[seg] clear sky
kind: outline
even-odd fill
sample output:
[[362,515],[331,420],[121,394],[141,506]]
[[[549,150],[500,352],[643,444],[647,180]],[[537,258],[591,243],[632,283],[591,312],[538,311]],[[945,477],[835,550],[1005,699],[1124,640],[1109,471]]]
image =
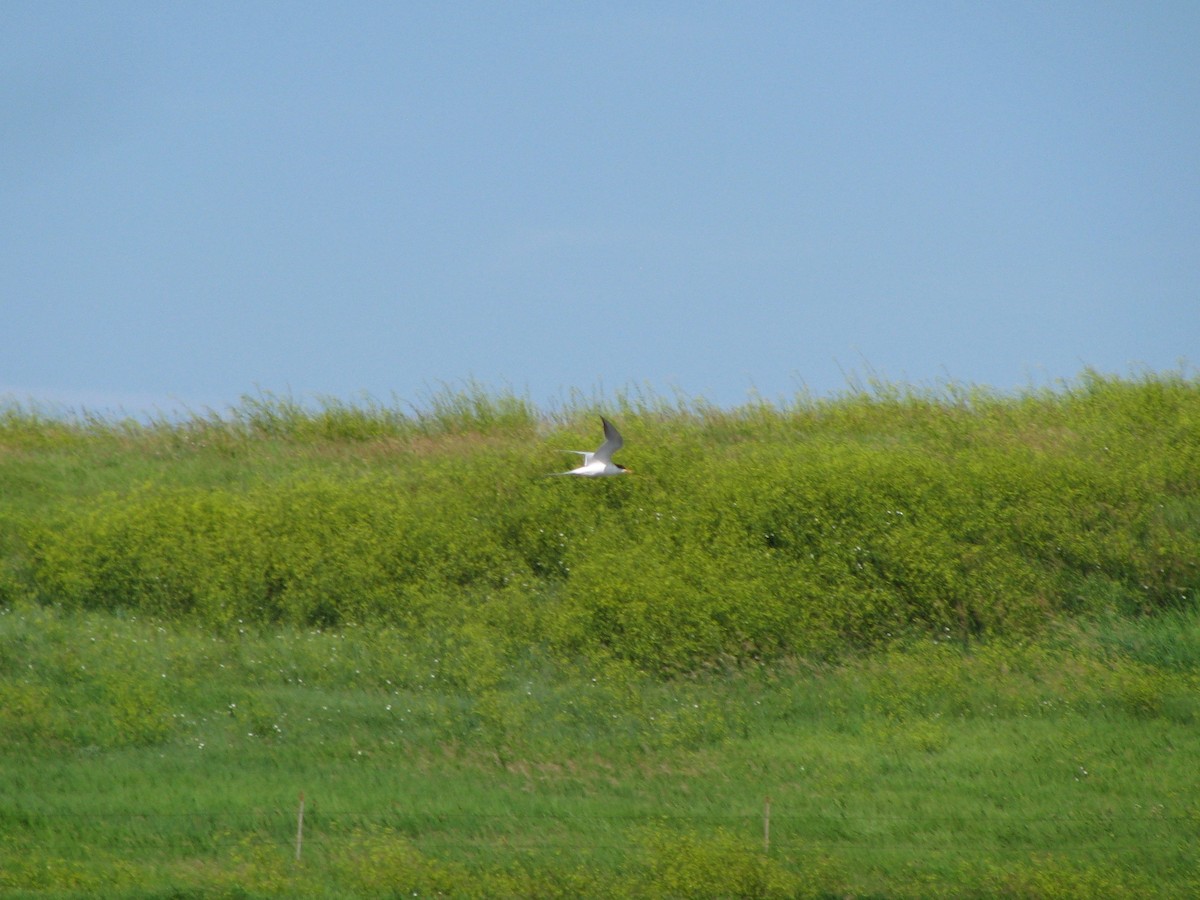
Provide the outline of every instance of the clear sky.
[[927,387],[950,381],[1011,390],[1074,378],[1085,366],[1120,375],[1194,367],[1200,354],[1200,2],[541,2],[157,2],[9,0],[0,5],[0,397],[132,412],[179,407],[222,410],[247,393],[408,401],[468,379],[551,406],[568,396],[637,387],[734,406],[756,393],[770,400],[841,391],[856,374]]

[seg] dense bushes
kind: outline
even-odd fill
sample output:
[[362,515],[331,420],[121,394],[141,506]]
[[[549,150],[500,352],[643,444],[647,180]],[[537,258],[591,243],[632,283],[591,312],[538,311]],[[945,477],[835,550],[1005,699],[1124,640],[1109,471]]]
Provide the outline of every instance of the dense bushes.
[[[941,399],[890,390],[780,409],[757,405],[737,412],[627,407],[620,418],[635,476],[594,482],[539,477],[558,466],[554,448],[594,444],[594,421],[581,415],[567,436],[545,435],[542,450],[528,454],[531,419],[483,415],[478,397],[459,406],[461,431],[406,430],[398,413],[336,406],[310,417],[290,404],[275,416],[264,401],[227,424],[241,435],[238,453],[257,470],[232,480],[217,465],[230,454],[177,439],[196,423],[121,432],[126,455],[161,455],[143,486],[44,504],[27,516],[6,515],[4,592],[31,591],[44,602],[183,617],[219,627],[251,620],[329,627],[378,621],[445,642],[464,632],[507,653],[538,646],[558,656],[615,656],[652,670],[673,671],[880,641],[916,630],[956,636],[1037,628],[1050,614],[1077,611],[1147,612],[1195,602],[1200,546],[1200,385],[1175,376],[1128,381],[1090,376],[1061,393],[1004,398],[952,394]],[[67,442],[77,457],[96,439],[96,422]],[[8,414],[4,439],[18,446],[19,418]],[[213,459],[209,482],[196,472]],[[352,422],[328,438],[331,422]]]
[[43,530],[32,539],[35,579],[43,596],[70,605],[108,609],[127,607],[162,616],[190,616],[218,626],[238,622],[278,622],[322,626],[381,620],[403,624],[418,624],[432,605],[467,592],[501,586],[510,576],[513,559],[472,516],[450,524],[419,502],[404,502],[394,481],[379,479],[337,483],[320,479],[239,493],[207,489],[142,489],[125,496],[108,496],[58,527]]

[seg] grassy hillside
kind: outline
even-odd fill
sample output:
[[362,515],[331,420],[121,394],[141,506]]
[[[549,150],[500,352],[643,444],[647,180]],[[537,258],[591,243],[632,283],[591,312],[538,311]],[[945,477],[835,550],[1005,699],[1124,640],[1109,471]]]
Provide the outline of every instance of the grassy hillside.
[[[598,411],[583,403],[549,415],[512,396],[443,392],[415,411],[371,402],[303,407],[283,397],[248,398],[234,411],[152,424],[53,414],[12,404],[0,412],[0,888],[18,892],[189,896],[404,893],[491,896],[997,896],[1181,895],[1197,888],[1200,629],[1200,382],[1181,375],[1121,379],[1088,374],[1063,389],[1008,396],[952,388],[933,393],[882,385],[839,398],[718,410],[695,402],[623,397],[606,410],[624,432],[630,477],[593,481],[544,477],[599,442]],[[308,794],[308,843],[294,861],[298,792]],[[774,811],[764,849],[764,800]]]
[[875,645],[895,637],[949,632],[960,638],[1036,631],[1056,614],[1110,611],[1141,613],[1188,606],[1200,579],[1200,390],[1192,380],[1160,378],[1132,382],[1092,377],[1064,392],[1001,399],[977,393],[930,397],[889,388],[832,401],[728,411],[626,402],[617,412],[635,477],[589,482],[541,477],[565,464],[558,448],[596,445],[599,422],[586,410],[546,423],[521,400],[474,395],[442,397],[425,415],[330,404],[312,413],[272,398],[250,401],[229,416],[150,426],[50,421],[12,409],[3,418],[6,591],[71,608],[135,611],[216,628],[242,623],[327,627],[379,625],[449,639],[465,628],[509,656],[535,646],[559,660],[610,655],[664,673]]

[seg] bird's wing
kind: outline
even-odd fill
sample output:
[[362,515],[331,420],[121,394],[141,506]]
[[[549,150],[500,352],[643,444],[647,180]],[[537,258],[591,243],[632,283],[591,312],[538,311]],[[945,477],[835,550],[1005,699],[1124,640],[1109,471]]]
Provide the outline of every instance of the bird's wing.
[[592,459],[611,464],[613,454],[623,447],[623,439],[614,425],[601,415],[606,440],[592,455]]

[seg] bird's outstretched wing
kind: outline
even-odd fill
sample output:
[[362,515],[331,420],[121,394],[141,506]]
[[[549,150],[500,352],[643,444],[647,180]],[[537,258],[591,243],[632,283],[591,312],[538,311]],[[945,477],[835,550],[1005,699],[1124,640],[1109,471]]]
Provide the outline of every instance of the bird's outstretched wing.
[[616,427],[604,417],[601,416],[606,441],[592,454],[592,460],[608,463],[612,463],[612,455],[623,447],[623,439]]

